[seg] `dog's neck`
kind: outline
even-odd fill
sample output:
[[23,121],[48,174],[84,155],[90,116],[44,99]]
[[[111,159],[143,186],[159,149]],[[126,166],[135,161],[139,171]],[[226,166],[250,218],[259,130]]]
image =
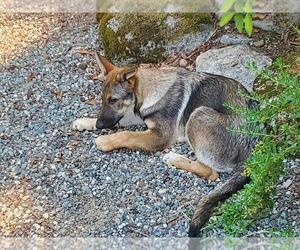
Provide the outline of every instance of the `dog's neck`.
[[141,79],[141,75],[140,73],[141,69],[139,68],[138,72],[136,76],[137,76],[134,90],[135,102],[134,112],[135,114],[139,114],[140,113],[140,109],[143,103],[144,98],[143,97],[143,84],[140,84]]
[[174,70],[167,68],[161,69],[143,68],[139,68],[138,72],[136,75],[137,82],[134,91],[135,96],[136,100],[134,112],[138,114],[143,113],[145,109],[148,109],[161,99],[162,99],[172,86],[176,80],[178,76]]

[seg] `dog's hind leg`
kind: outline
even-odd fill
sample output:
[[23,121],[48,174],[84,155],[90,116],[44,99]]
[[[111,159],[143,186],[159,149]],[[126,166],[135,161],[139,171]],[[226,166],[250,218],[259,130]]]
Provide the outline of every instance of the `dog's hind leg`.
[[200,107],[192,113],[186,126],[186,137],[190,145],[193,149],[197,160],[200,161],[219,172],[234,172],[233,176],[220,187],[213,191],[200,201],[192,218],[189,231],[189,237],[194,237],[198,236],[199,230],[203,227],[218,204],[224,201],[243,187],[250,179],[242,174],[244,170],[243,166],[243,162],[251,153],[253,143],[251,139],[230,131],[226,128],[237,129],[243,121],[243,119],[232,114],[222,113],[208,107]]
[[81,118],[76,120],[75,120],[72,125],[72,129],[75,130],[81,131],[86,130],[93,131],[91,130],[96,130],[96,123],[97,119],[95,118]]
[[239,127],[243,119],[233,115],[222,113],[207,107],[200,107],[192,113],[186,126],[186,138],[193,150],[198,161],[219,172],[231,172],[241,165],[251,152],[251,143],[248,138],[234,132],[230,132],[227,128],[234,129]]
[[213,181],[219,178],[219,174],[216,171],[197,161],[193,161],[181,155],[171,152],[170,152],[163,157],[163,161],[168,165],[174,167],[185,170],[194,174],[195,174],[200,177]]

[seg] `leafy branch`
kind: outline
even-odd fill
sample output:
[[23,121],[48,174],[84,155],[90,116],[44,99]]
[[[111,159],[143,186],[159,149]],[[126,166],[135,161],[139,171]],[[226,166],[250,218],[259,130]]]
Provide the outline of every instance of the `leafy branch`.
[[[261,71],[259,79],[255,85],[256,91],[251,94],[251,98],[259,102],[260,109],[253,109],[247,110],[237,107],[232,107],[228,105],[234,111],[246,117],[247,126],[241,128],[232,132],[259,137],[260,139],[253,151],[252,156],[245,163],[245,175],[251,177],[251,182],[245,186],[245,188],[236,194],[221,206],[210,220],[207,226],[203,230],[211,229],[217,227],[222,228],[227,235],[237,236],[246,235],[250,226],[254,227],[255,220],[267,214],[273,204],[272,197],[276,193],[276,188],[279,178],[283,173],[285,166],[284,162],[290,158],[299,157],[300,147],[300,78],[290,73],[288,68],[279,57],[273,64],[271,68]],[[258,70],[255,64],[249,63],[248,66],[257,72]],[[265,124],[263,130],[256,124]],[[254,124],[250,132],[248,124]]]
[[233,18],[237,29],[240,34],[245,29],[246,33],[250,36],[252,35],[253,29],[253,22],[252,18],[253,10],[253,3],[257,0],[227,0],[220,8],[220,13],[224,14],[220,20],[219,25],[222,27],[229,23]]

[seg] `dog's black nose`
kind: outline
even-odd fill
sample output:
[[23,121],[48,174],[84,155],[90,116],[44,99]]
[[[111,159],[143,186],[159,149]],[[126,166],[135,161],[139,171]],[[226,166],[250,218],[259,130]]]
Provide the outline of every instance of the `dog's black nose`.
[[99,119],[97,119],[96,124],[96,128],[99,129],[104,129],[105,127],[103,122]]

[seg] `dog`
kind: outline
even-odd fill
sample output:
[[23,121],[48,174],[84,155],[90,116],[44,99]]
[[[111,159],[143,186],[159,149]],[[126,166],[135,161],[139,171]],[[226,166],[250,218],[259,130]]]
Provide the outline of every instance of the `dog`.
[[96,51],[96,59],[103,75],[103,84],[102,107],[97,119],[87,118],[74,120],[73,128],[80,131],[111,128],[118,124],[122,125],[139,124],[146,124],[148,130],[135,132],[123,131],[108,135],[101,135],[95,141],[97,148],[104,152],[122,148],[134,149],[146,151],[156,151],[163,150],[169,147],[176,141],[186,141],[194,151],[197,160],[193,161],[181,155],[170,152],[163,157],[163,161],[168,165],[191,172],[196,175],[211,181],[217,180],[219,176],[218,172],[233,172],[232,177],[219,188],[213,191],[199,202],[190,223],[188,237],[196,237],[218,203],[224,201],[240,189],[248,182],[249,178],[242,175],[244,169],[243,163],[251,154],[252,149],[255,144],[255,139],[228,130],[228,128],[237,129],[245,123],[245,118],[232,111],[227,104],[244,108],[255,108],[255,103],[240,92],[248,92],[240,83],[232,79],[217,75],[189,71],[185,69],[172,67],[159,68],[117,67]]

